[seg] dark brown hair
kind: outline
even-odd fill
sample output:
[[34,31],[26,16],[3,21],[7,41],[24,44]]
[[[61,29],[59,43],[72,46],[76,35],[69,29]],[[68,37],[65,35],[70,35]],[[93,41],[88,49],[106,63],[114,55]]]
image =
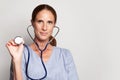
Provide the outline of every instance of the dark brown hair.
[[[44,10],[48,10],[53,14],[55,22],[54,20],[55,24],[57,20],[57,15],[55,9],[54,11],[54,7],[53,9],[50,5],[44,4],[40,4],[42,5],[39,5],[34,9],[32,13],[32,17],[31,21],[34,22],[37,15],[40,11]],[[55,37],[50,44],[53,46],[56,46],[57,44]],[[49,40],[51,40],[53,37],[54,36],[50,36]]]
[[55,23],[56,23],[57,17],[56,11],[54,10],[55,9],[50,6],[46,4],[42,4],[40,5],[39,5],[33,10],[32,15],[32,21],[34,22],[36,17],[38,13],[39,12],[45,9],[45,10],[49,10],[53,15],[55,19]]

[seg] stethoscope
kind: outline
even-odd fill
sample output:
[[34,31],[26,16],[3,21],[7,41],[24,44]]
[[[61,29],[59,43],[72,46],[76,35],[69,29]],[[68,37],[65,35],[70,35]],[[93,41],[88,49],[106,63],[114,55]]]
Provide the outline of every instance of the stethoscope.
[[[57,30],[56,34],[54,35],[52,39],[48,41],[44,48],[45,49],[40,49],[38,43],[36,42],[35,41],[31,35],[29,29],[29,28],[33,26],[31,25],[30,24],[27,28],[27,31],[30,37],[36,45],[39,50],[40,54],[40,59],[45,72],[44,76],[38,79],[33,78],[28,75],[28,69],[30,57],[30,52],[28,47],[25,43],[24,46],[27,48],[28,52],[28,60],[26,62],[26,66],[25,73],[27,77],[28,78],[32,80],[41,80],[47,77],[47,70],[43,61],[42,53],[45,51],[48,45],[48,43],[49,45],[51,41],[56,37],[59,32],[60,28],[59,30],[59,27],[55,26],[54,28],[58,29]],[[23,41],[23,39],[19,36],[18,36],[14,39],[16,44],[21,44]]]

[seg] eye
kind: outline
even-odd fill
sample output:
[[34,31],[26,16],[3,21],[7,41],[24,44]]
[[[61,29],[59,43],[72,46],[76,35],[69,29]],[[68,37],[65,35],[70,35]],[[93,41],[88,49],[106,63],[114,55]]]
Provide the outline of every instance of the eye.
[[39,23],[44,22],[41,20],[36,21]]
[[49,24],[53,24],[53,21],[48,21]]

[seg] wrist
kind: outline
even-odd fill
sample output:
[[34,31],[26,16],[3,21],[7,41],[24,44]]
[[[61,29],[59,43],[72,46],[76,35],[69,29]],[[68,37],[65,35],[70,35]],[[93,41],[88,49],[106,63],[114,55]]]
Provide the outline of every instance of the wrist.
[[14,65],[21,65],[22,59],[13,58],[12,61]]

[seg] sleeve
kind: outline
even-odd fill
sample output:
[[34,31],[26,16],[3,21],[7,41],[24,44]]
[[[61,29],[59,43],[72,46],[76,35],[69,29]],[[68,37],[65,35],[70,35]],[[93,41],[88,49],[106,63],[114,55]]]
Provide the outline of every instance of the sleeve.
[[66,61],[65,59],[65,64],[68,75],[68,80],[79,80],[78,76],[74,62],[71,52],[69,50],[65,50],[65,57]]

